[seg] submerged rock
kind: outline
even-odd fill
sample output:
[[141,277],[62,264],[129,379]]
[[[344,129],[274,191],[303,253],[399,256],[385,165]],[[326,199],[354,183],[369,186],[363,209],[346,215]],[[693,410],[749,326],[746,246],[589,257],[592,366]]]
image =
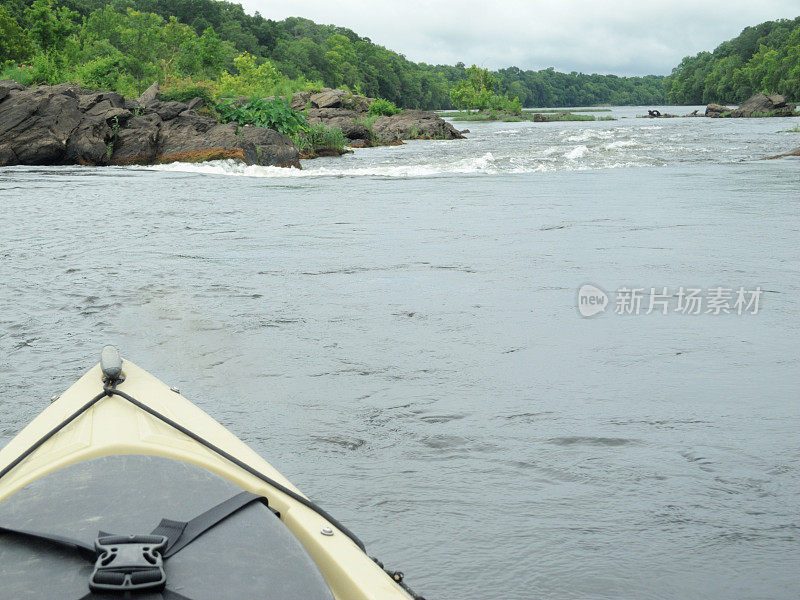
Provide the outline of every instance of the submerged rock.
[[70,84],[25,88],[13,81],[1,80],[0,85],[0,166],[21,164],[38,165],[82,164],[89,165],[128,164],[148,164],[156,162],[195,161],[229,158],[252,164],[300,168],[298,149],[289,138],[275,131],[253,126],[239,127],[235,124],[220,124],[215,119],[197,114],[192,108],[199,103],[161,102],[148,96],[147,92],[138,100],[127,99],[116,93],[87,91]]
[[800,156],[800,146],[794,149],[784,153],[772,156],[766,157],[764,158],[768,160],[774,159],[795,156]]

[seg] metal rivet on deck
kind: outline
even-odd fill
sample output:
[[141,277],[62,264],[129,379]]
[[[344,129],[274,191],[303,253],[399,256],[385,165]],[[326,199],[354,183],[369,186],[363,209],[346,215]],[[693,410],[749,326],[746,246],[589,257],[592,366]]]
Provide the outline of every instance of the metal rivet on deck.
[[327,536],[332,536],[334,533],[331,527],[326,526],[321,529],[321,534]]
[[170,390],[175,393],[177,394],[181,393],[180,392],[179,388],[172,386],[174,387],[170,387]]

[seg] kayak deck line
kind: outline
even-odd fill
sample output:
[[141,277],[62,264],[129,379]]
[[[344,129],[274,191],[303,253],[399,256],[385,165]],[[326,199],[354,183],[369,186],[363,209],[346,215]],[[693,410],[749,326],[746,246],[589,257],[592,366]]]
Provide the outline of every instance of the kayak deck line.
[[[337,600],[383,600],[422,599],[403,583],[403,573],[385,570],[381,562],[368,556],[362,542],[348,529],[306,497],[273,467],[229,431],[178,393],[130,361],[114,360],[114,354],[104,349],[101,363],[88,372],[31,422],[0,451],[0,503],[30,483],[61,468],[98,457],[130,454],[163,456],[192,464],[224,477],[246,491],[266,497],[285,525],[300,542],[316,563]],[[148,398],[146,403],[136,398]]]

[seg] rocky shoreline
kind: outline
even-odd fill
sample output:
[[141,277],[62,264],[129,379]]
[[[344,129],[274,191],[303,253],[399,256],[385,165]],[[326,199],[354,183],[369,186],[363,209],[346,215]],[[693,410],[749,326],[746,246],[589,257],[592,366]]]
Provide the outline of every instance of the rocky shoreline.
[[[300,168],[300,152],[290,138],[273,130],[250,125],[222,124],[212,117],[197,113],[203,102],[199,97],[187,102],[159,101],[157,85],[135,100],[113,92],[86,90],[71,84],[27,88],[11,80],[0,80],[0,166],[21,165],[124,165],[233,159],[252,165]],[[348,145],[358,147],[401,143],[405,139],[456,139],[465,137],[450,124],[430,112],[409,110],[394,115],[368,118],[370,99],[339,90],[326,89],[316,94],[301,92],[292,98],[292,108],[307,111],[309,124],[321,123],[342,129]]]
[[375,99],[354,94],[344,90],[325,88],[318,93],[298,92],[293,95],[290,104],[292,109],[305,112],[308,123],[312,125],[321,124],[342,130],[348,146],[352,148],[361,148],[382,145],[393,145],[409,139],[461,139],[465,136],[451,124],[432,112],[408,109],[390,116],[370,116],[368,109]]
[[[706,107],[705,113],[701,114],[698,109],[689,114],[681,115],[685,117],[734,118],[779,117],[788,117],[797,116],[796,105],[787,101],[785,97],[779,94],[768,94],[759,93],[749,98],[737,108],[733,109],[726,106],[710,102]],[[676,118],[682,116],[666,113],[661,113],[657,110],[650,110],[647,115],[642,115],[642,118]]]

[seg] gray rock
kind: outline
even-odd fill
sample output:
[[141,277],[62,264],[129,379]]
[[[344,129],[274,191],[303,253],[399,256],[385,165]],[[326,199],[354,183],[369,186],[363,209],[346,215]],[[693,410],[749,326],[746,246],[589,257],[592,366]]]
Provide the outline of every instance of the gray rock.
[[78,107],[83,112],[93,111],[93,114],[100,114],[104,109],[117,108],[126,109],[125,98],[119,94],[111,92],[87,92],[83,90],[76,90],[79,100]]
[[775,159],[794,156],[800,156],[800,146],[794,149],[784,153],[772,156],[766,157],[766,159]]
[[200,115],[191,109],[201,103],[162,102],[155,100],[140,103],[110,92],[90,92],[68,84],[25,88],[13,82],[0,81],[0,166],[19,164],[43,165],[48,164],[146,164],[155,162],[196,161],[229,158],[253,164],[300,167],[298,150],[289,138],[274,131],[258,127],[245,127],[240,130],[236,124],[220,124],[212,118]]
[[765,114],[769,116],[792,116],[795,106],[787,103],[783,96],[778,94],[768,95],[761,93],[753,96],[747,100],[738,108],[731,112],[731,117],[744,117],[761,116]]
[[84,118],[78,107],[78,97],[73,88],[65,86],[31,88],[22,90],[13,89],[0,104],[0,166],[16,164],[41,165],[56,164],[65,164],[69,162],[67,148],[70,137]]
[[213,119],[199,115],[191,111],[184,111],[177,117],[163,123],[160,130],[161,140],[160,151],[157,160],[161,162],[172,162],[177,161],[198,162],[207,160],[230,159],[238,160],[251,164],[300,167],[298,150],[288,138],[277,132],[263,128],[250,126],[242,127],[241,132],[235,123],[219,124]]
[[25,90],[25,87],[15,81],[11,80],[0,80],[0,103],[13,91]]
[[311,95],[310,100],[312,107],[319,108],[342,108],[342,99],[346,92],[343,90],[328,90]]
[[157,80],[146,90],[141,95],[137,100],[139,104],[143,105],[149,102],[156,100],[160,91],[160,89]]
[[189,106],[185,103],[173,101],[167,102],[156,101],[143,102],[144,108],[149,112],[157,113],[163,121],[168,121],[175,118],[183,112],[189,109]]
[[724,114],[732,112],[733,110],[721,104],[711,103],[706,106],[705,116],[710,117],[719,117]]
[[187,103],[187,110],[195,110],[204,106],[205,102],[203,98],[196,97],[191,99]]
[[340,128],[347,139],[352,140],[370,140],[370,133],[365,124],[351,120],[349,123],[343,123]]
[[361,118],[362,115],[350,109],[342,108],[309,108],[307,112],[307,120],[317,122],[326,122],[335,119],[345,118],[349,120]]
[[786,107],[787,103],[785,97],[779,94],[773,94],[766,96],[771,103],[774,109]]
[[136,164],[148,164],[156,161],[159,151],[159,147],[161,118],[155,112],[139,116],[134,116],[127,123],[126,128],[119,131],[113,143],[113,152],[110,163],[119,165]]
[[109,161],[113,147],[113,141],[114,133],[104,117],[100,116],[84,117],[69,137],[63,162],[70,164],[93,165],[105,164]]
[[250,155],[253,163],[265,166],[293,167],[300,168],[298,149],[289,138],[273,130],[251,126],[244,126],[238,134],[243,142],[242,146],[247,156],[252,151],[245,144],[252,144],[254,155]]
[[369,129],[359,120],[363,119],[364,115],[353,110],[342,108],[309,108],[307,118],[308,123],[312,125],[323,124],[329,127],[341,129],[345,137],[350,140],[363,139],[369,139]]
[[372,132],[380,142],[389,143],[407,139],[464,139],[463,135],[452,125],[431,112],[416,110],[406,110],[401,113],[390,116],[382,116],[377,119],[372,127]]
[[291,100],[290,105],[293,110],[304,110],[307,106],[311,96],[311,92],[303,91],[294,93]]

